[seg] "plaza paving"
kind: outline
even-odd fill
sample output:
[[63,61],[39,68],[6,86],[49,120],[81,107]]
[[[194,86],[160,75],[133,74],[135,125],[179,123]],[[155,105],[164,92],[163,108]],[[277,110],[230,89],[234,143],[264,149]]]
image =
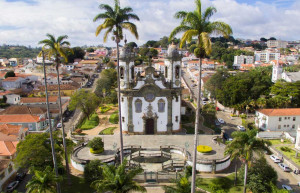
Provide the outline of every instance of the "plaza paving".
[[[186,148],[188,152],[192,155],[194,135],[128,135],[124,134],[123,138],[124,146],[128,146],[135,145],[140,146],[143,148],[149,148],[158,149],[162,146],[175,145],[182,148]],[[90,136],[86,136],[86,138],[91,139],[95,137],[102,137],[104,144],[104,149],[106,150],[104,155],[93,155],[90,153],[88,148],[84,148],[78,152],[78,158],[91,160],[94,159],[103,159],[113,155],[116,150],[119,146],[119,139],[120,139],[119,135],[115,134],[116,135],[104,135]],[[211,146],[213,150],[211,154],[205,155],[198,155],[197,158],[203,160],[207,159],[210,160],[216,159],[220,159],[224,158],[224,147],[214,143],[212,139],[215,136],[211,135],[199,135],[198,140],[199,138],[199,145],[206,145]]]

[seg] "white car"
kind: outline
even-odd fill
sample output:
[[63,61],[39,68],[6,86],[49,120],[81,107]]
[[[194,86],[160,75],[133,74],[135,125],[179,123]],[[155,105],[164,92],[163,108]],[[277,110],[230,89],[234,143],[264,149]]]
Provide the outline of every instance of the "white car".
[[61,128],[62,126],[61,122],[60,124],[59,122],[57,125],[57,128]]
[[286,172],[288,172],[292,171],[287,165],[283,163],[280,163],[278,164],[281,169]]
[[246,131],[245,127],[240,125],[236,127],[241,131]]
[[218,117],[218,121],[222,124],[225,124],[225,121],[223,119],[219,118]]
[[278,156],[272,155],[270,157],[271,161],[272,159],[274,163],[280,163],[283,161],[277,157]]
[[290,186],[286,185],[282,185],[282,187],[284,190],[293,191],[293,190]]

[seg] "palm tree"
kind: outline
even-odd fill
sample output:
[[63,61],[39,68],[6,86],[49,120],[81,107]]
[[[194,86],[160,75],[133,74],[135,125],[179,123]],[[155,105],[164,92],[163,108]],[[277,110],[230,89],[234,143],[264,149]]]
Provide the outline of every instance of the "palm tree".
[[173,30],[170,35],[169,39],[172,40],[176,34],[184,32],[181,38],[180,43],[180,48],[187,42],[191,42],[193,37],[197,38],[197,47],[194,52],[199,59],[199,78],[197,104],[196,116],[195,127],[194,150],[193,155],[193,161],[192,184],[192,188],[191,192],[194,193],[195,191],[196,165],[197,148],[198,138],[197,140],[198,131],[200,128],[199,120],[200,112],[201,90],[201,80],[202,62],[201,58],[211,53],[211,44],[210,35],[214,34],[217,35],[222,35],[227,38],[232,34],[232,30],[230,26],[223,22],[218,21],[210,22],[209,20],[213,14],[217,11],[215,7],[208,7],[203,13],[201,7],[201,0],[195,0],[196,8],[193,12],[180,11],[175,14],[175,18],[182,20],[180,25]]
[[[121,8],[119,0],[115,0],[115,4],[113,9],[110,5],[104,4],[100,4],[99,8],[106,11],[104,13],[100,13],[96,15],[93,21],[95,22],[102,19],[105,21],[101,24],[97,28],[95,33],[97,37],[104,29],[106,29],[103,40],[106,42],[109,34],[112,33],[113,35],[113,39],[117,45],[117,67],[118,77],[120,73],[119,70],[119,43],[123,38],[123,29],[128,29],[138,40],[138,34],[137,29],[135,24],[128,21],[131,20],[135,20],[139,21],[139,17],[133,13],[133,9],[131,7],[127,7]],[[118,91],[119,116],[120,138],[120,160],[122,164],[123,158],[123,143],[121,115],[120,94],[120,79],[118,78]]]
[[[42,50],[46,53],[48,58],[54,57],[55,59],[56,68],[58,85],[58,91],[59,105],[61,121],[62,133],[63,143],[65,155],[66,170],[68,177],[70,183],[69,168],[67,153],[67,145],[66,143],[64,126],[62,119],[63,117],[62,109],[61,96],[60,88],[59,67],[61,60],[60,61],[61,56],[66,62],[68,61],[66,53],[69,52],[73,53],[73,51],[70,47],[69,49],[70,43],[65,40],[69,37],[67,35],[59,36],[56,40],[54,36],[50,34],[45,35],[49,38],[43,40],[39,42],[39,44],[43,44]],[[45,82],[45,87],[46,85],[46,80]]]
[[165,193],[190,193],[191,191],[191,181],[190,183],[189,178],[191,175],[190,171],[186,169],[184,175],[180,175],[178,179],[175,179],[171,181],[176,184],[174,185],[176,186],[164,186],[163,188],[165,191]]
[[271,142],[256,138],[257,130],[247,130],[246,132],[236,131],[232,133],[233,141],[232,141],[227,145],[225,150],[225,154],[230,154],[232,160],[235,159],[241,159],[245,165],[244,189],[244,193],[246,193],[247,176],[248,168],[248,164],[250,164],[252,160],[254,152],[255,153],[263,154],[262,153],[269,148],[266,147],[269,146]]
[[58,178],[55,174],[50,166],[47,166],[45,170],[44,171],[34,170],[34,174],[32,178],[27,184],[26,186],[27,190],[28,193],[47,193],[51,192],[55,193],[56,191],[55,184],[60,181],[61,181],[61,178]]
[[121,163],[118,167],[111,165],[105,165],[102,167],[103,171],[103,178],[99,180],[92,182],[91,187],[92,187],[98,191],[96,192],[103,192],[110,191],[114,193],[127,193],[131,191],[147,192],[146,191],[146,189],[142,186],[141,186],[136,182],[133,179],[135,176],[143,172],[143,169],[139,167],[127,170],[126,168],[127,162],[126,158],[125,160],[124,158],[122,165]]

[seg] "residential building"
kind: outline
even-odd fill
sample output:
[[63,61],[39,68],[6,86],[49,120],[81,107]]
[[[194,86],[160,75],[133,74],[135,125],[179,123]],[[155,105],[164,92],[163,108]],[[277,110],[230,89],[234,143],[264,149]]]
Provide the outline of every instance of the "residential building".
[[19,115],[0,115],[0,124],[8,124],[17,125],[21,125],[26,128],[29,128],[29,131],[41,131],[47,128],[47,123],[46,119],[42,116],[37,116],[29,114],[25,114],[21,116]]
[[22,105],[14,105],[10,106],[4,110],[0,112],[0,115],[20,115],[20,116],[25,114],[29,114],[39,116],[47,117],[47,112],[46,108],[38,107],[33,107]]
[[276,131],[296,131],[296,129],[300,123],[300,108],[286,108],[284,109],[261,109],[256,111],[255,125],[259,128],[263,130]]
[[[80,87],[81,86],[77,83],[74,82],[70,84],[64,84],[60,85],[61,91],[61,96],[72,96]],[[53,96],[57,96],[58,94],[58,85],[48,85],[48,95]],[[45,86],[39,86],[38,89],[33,91],[34,95],[38,97],[46,96],[45,95]]]
[[300,71],[296,72],[289,72],[283,71],[283,69],[282,65],[280,65],[278,61],[272,61],[271,64],[273,64],[272,73],[272,82],[274,82],[274,83],[278,80],[282,79],[286,81],[287,82],[295,82],[300,81]]
[[7,95],[6,96],[7,100],[6,103],[11,104],[18,104],[20,101],[20,95],[14,94],[9,94]]
[[268,40],[267,43],[268,48],[287,48],[288,43],[287,41],[275,40]]
[[11,90],[15,89],[20,88],[22,87],[22,83],[26,81],[24,78],[20,77],[7,77],[6,79],[2,80],[2,87],[6,90]]
[[244,64],[253,64],[254,62],[254,56],[249,56],[242,55],[238,56],[234,56],[234,59],[233,68],[238,69],[240,69],[241,65]]
[[267,50],[263,50],[265,51],[255,51],[255,61],[259,61],[268,63],[269,62],[273,60],[279,60],[280,58],[280,53],[275,51]]
[[[46,104],[46,97],[22,97],[20,101],[20,105],[29,105],[42,104]],[[58,96],[49,96],[48,98],[49,104],[58,104]]]

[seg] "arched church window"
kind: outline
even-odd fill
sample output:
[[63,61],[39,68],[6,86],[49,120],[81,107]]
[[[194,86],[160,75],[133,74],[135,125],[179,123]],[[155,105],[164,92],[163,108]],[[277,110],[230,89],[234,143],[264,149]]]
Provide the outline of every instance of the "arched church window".
[[122,67],[120,67],[120,78],[123,79],[124,79],[124,68]]
[[137,113],[141,113],[142,111],[142,101],[139,99],[138,98],[135,102],[135,112]]
[[158,102],[158,112],[165,112],[165,101],[162,99],[161,98]]
[[168,67],[165,67],[165,78],[169,77],[168,76]]
[[175,68],[175,78],[178,79],[179,79],[180,72],[180,68],[181,67],[177,66]]
[[131,79],[133,80],[135,75],[134,68],[134,66],[132,66],[131,69]]

